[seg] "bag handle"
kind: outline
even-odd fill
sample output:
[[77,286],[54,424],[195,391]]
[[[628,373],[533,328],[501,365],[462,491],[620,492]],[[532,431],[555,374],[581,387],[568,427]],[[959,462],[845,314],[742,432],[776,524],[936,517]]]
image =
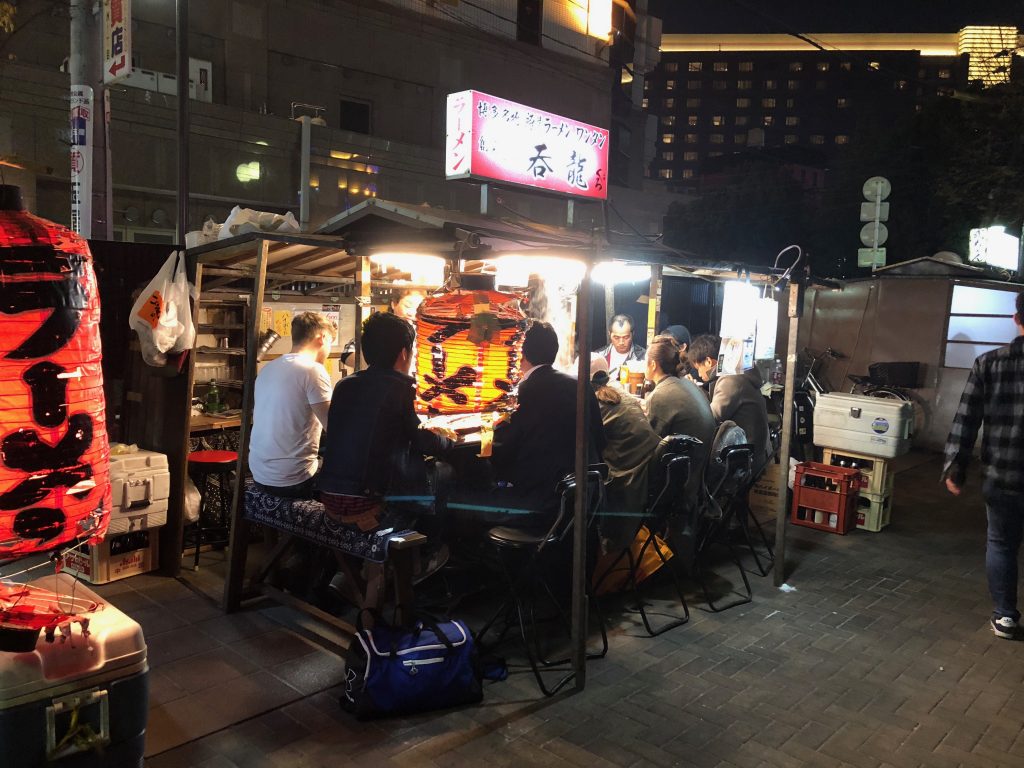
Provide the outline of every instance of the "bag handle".
[[421,613],[417,621],[417,625],[414,631],[414,637],[419,637],[423,628],[431,629],[437,638],[442,642],[449,651],[454,651],[454,644],[440,628],[438,620],[429,614]]

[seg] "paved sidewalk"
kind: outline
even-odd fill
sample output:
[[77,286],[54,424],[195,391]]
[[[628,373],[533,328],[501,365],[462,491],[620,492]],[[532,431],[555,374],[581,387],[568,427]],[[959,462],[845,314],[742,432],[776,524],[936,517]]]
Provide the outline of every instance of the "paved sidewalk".
[[[244,768],[355,765],[380,766],[542,765],[767,766],[1006,766],[1023,764],[1024,645],[994,638],[988,626],[989,606],[983,572],[984,514],[976,488],[956,501],[938,484],[938,459],[898,475],[892,525],[881,534],[858,532],[842,537],[789,527],[790,594],[773,589],[770,579],[754,578],[755,602],[718,615],[696,610],[690,624],[651,640],[628,621],[613,635],[608,659],[589,664],[586,692],[543,702],[528,674],[513,674],[507,682],[488,685],[484,706],[452,712],[361,724],[338,710],[337,663],[258,614],[194,619],[220,656],[238,655],[251,665],[223,675],[204,695],[204,706],[238,710],[237,697],[257,697],[259,714],[169,751],[150,749],[149,767]],[[183,644],[189,622],[162,632],[147,627],[157,658],[175,656],[173,672],[157,664],[157,692],[174,700],[172,688],[203,685],[190,671],[189,659],[211,651]],[[156,703],[150,743],[174,743],[157,732],[178,726]],[[160,586],[155,579],[120,595],[136,601]]]

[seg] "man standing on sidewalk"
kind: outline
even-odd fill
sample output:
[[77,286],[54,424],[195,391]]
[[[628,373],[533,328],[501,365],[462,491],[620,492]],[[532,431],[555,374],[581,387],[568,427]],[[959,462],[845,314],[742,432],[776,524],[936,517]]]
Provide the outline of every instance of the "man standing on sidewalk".
[[943,478],[949,491],[954,495],[960,494],[978,431],[983,425],[981,456],[985,469],[983,492],[986,501],[988,525],[987,532],[986,569],[990,592],[994,603],[991,625],[996,636],[1008,639],[1024,639],[1024,631],[1019,624],[1020,614],[1017,606],[1018,554],[1024,532],[1024,291],[1016,296],[1016,313],[1013,317],[1019,334],[1011,344],[977,357],[969,376],[946,443]]

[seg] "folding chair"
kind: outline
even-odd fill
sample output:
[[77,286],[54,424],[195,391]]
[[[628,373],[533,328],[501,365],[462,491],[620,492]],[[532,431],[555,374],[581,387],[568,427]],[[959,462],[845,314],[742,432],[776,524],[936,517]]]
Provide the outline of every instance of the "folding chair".
[[[552,525],[544,532],[505,526],[490,528],[487,538],[496,549],[507,588],[507,594],[499,609],[476,634],[476,641],[483,648],[485,637],[503,615],[507,619],[494,643],[500,642],[515,621],[526,656],[540,689],[545,696],[553,696],[574,678],[574,671],[567,672],[550,687],[546,683],[541,668],[565,666],[570,659],[547,660],[541,647],[536,613],[541,599],[548,601],[555,609],[560,623],[565,627],[569,626],[568,618],[551,586],[544,578],[546,568],[551,565],[565,545],[573,528],[573,513],[577,483],[574,475],[567,475],[556,488],[560,500],[558,513]],[[604,498],[604,485],[608,465],[596,464],[589,467],[586,474],[587,510],[587,527],[589,531]],[[587,654],[587,659],[604,658],[608,649],[607,633],[598,607],[594,606],[598,616],[602,642],[601,651]],[[588,587],[588,603],[594,603]]]

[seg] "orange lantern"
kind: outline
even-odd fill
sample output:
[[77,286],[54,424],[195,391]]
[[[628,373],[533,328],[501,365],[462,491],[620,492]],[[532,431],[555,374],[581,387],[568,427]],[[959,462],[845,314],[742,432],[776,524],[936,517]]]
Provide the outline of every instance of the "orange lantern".
[[0,186],[0,558],[9,558],[56,548],[79,539],[97,540],[106,532],[111,504],[111,495],[101,360],[99,295],[87,241],[68,229],[23,211],[17,187]]
[[418,412],[429,414],[458,414],[492,412],[512,409],[511,394],[519,379],[521,351],[526,322],[519,296],[490,290],[459,289],[423,300],[417,312],[417,349],[416,368]]

